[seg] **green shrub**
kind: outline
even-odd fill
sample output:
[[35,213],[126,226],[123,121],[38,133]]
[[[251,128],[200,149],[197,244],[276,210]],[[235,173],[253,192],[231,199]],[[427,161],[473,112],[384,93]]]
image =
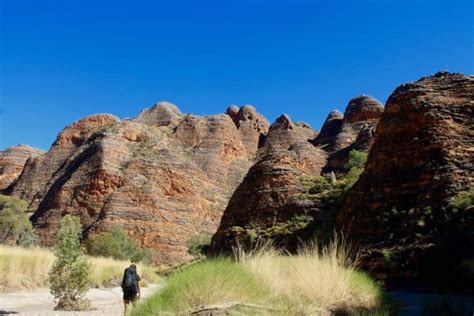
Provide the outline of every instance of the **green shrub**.
[[344,187],[346,191],[350,189],[358,180],[364,169],[366,161],[367,161],[368,153],[363,151],[352,150],[349,154],[349,158],[347,164],[346,162],[345,168],[347,172],[344,178],[346,183]]
[[451,208],[463,211],[473,207],[474,203],[474,188],[472,188],[468,191],[464,191],[459,193],[458,194],[453,200],[450,204]]
[[349,154],[349,158],[347,164],[346,162],[345,168],[348,172],[349,171],[353,168],[363,169],[367,160],[368,154],[366,151],[351,150]]
[[196,235],[192,237],[187,241],[188,253],[194,256],[204,256],[209,247],[211,242],[211,238],[212,236],[208,234],[203,234],[199,235]]
[[127,236],[121,227],[114,225],[109,231],[91,235],[85,244],[88,255],[96,256],[111,257],[118,260],[129,260],[136,263],[149,260],[151,256],[151,250],[143,248],[134,240]]
[[316,194],[321,193],[331,188],[331,185],[326,177],[320,176],[322,177],[318,177],[313,180],[313,185],[309,190],[308,192],[311,194]]
[[17,197],[11,196],[0,195],[0,239],[3,243],[12,244],[16,244],[20,246],[27,247],[35,246],[37,242],[32,225],[28,217],[27,210],[28,205],[27,202]]
[[81,250],[80,245],[81,224],[79,218],[69,215],[65,215],[60,222],[60,227],[56,235],[55,253],[56,259],[49,273],[50,292],[59,301],[56,309],[79,310],[88,309],[87,301],[82,299],[89,288],[89,275],[91,271],[91,266],[86,260]]

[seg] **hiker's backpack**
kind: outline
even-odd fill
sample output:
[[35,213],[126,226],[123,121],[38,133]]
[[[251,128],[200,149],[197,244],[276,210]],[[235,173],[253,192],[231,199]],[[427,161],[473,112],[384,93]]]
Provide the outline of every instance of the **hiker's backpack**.
[[136,278],[134,269],[128,268],[126,270],[125,268],[122,284],[122,289],[125,291],[133,293],[137,293],[138,292]]

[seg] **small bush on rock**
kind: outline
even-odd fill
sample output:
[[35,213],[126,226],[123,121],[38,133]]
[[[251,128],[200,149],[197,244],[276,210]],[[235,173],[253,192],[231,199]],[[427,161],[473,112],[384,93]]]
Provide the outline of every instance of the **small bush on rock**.
[[209,248],[211,242],[211,238],[212,236],[208,234],[200,234],[202,235],[197,235],[190,238],[187,243],[188,249],[188,253],[196,257],[205,256],[206,253]]
[[118,260],[129,260],[137,263],[147,261],[151,257],[151,253],[149,249],[144,249],[134,240],[127,236],[121,227],[114,225],[109,231],[91,235],[86,243],[86,250],[89,255],[96,256],[111,257]]

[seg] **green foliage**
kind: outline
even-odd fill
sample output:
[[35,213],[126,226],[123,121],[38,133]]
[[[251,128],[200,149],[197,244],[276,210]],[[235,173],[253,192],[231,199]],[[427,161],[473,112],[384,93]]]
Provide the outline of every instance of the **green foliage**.
[[463,211],[472,208],[474,204],[474,188],[472,188],[468,191],[464,191],[459,193],[453,200],[450,204],[451,208],[459,211]]
[[37,241],[30,221],[27,214],[27,202],[17,197],[11,196],[0,195],[0,239],[4,243],[9,243],[16,244],[23,247],[30,247],[36,245]]
[[38,240],[36,235],[34,232],[33,228],[28,227],[28,228],[22,231],[19,236],[16,242],[17,245],[24,248],[30,248],[34,247],[38,245]]
[[111,257],[118,260],[129,260],[136,263],[149,260],[151,256],[151,250],[143,248],[134,240],[127,236],[120,226],[115,225],[111,227],[110,231],[98,233],[98,234],[91,235],[85,244],[88,255],[96,256]]
[[210,245],[212,236],[208,234],[202,234],[200,235],[196,235],[192,237],[187,241],[188,253],[192,255],[197,257],[202,256],[204,256],[206,252]]
[[349,154],[349,158],[347,164],[346,162],[345,168],[347,171],[345,178],[346,183],[345,186],[345,190],[350,189],[358,180],[364,169],[365,164],[369,153],[362,151],[352,150]]
[[306,227],[314,221],[313,217],[305,213],[303,214],[295,214],[291,219],[286,222],[279,225],[276,225],[268,229],[265,233],[265,235],[272,238],[276,236],[292,234]]
[[349,154],[349,158],[347,164],[346,162],[345,169],[349,172],[352,168],[363,169],[367,160],[368,154],[368,153],[364,151],[352,150]]
[[86,260],[80,246],[80,242],[81,226],[79,218],[69,215],[65,215],[60,222],[60,227],[56,235],[56,242],[54,251],[56,259],[49,273],[50,292],[59,302],[58,307],[65,302],[74,301],[78,301],[84,296],[88,289],[89,279],[89,275],[91,271],[91,266]]
[[313,185],[309,190],[308,192],[311,194],[316,194],[321,193],[331,188],[331,184],[330,183],[326,177],[318,177],[313,180]]

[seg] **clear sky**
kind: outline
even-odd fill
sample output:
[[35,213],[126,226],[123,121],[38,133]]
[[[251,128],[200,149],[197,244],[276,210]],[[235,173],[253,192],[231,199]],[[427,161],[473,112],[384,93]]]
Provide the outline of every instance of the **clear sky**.
[[123,118],[136,116],[141,110],[160,100],[167,100],[178,105],[182,111],[197,114],[214,114],[223,112],[229,104],[252,104],[271,121],[282,113],[287,113],[295,120],[304,120],[318,130],[329,111],[336,108],[343,110],[349,99],[360,94],[369,94],[384,102],[397,85],[443,70],[474,74],[473,25],[473,1],[420,1],[379,0],[375,1],[289,1],[224,1],[144,1],[0,0],[1,49],[0,54],[0,150],[22,142],[47,150],[61,129],[75,120],[93,113],[111,113]]

